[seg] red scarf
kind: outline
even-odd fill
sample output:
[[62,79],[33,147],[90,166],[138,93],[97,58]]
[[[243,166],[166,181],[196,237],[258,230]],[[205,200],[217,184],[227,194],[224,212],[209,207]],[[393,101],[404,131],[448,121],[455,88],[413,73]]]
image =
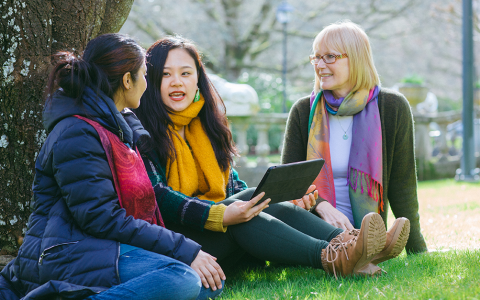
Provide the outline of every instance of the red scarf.
[[95,128],[101,140],[102,145],[105,150],[112,173],[119,201],[120,206],[126,210],[126,214],[132,216],[136,219],[141,219],[153,224],[165,227],[155,197],[154,191],[142,160],[137,149],[135,151],[126,146],[117,136],[103,127],[98,123],[92,120],[76,115],[74,116],[85,121]]

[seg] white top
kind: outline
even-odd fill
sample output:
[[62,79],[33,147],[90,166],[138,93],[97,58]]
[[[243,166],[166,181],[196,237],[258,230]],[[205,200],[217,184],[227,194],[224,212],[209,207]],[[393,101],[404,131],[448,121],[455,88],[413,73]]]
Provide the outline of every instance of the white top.
[[[332,169],[333,174],[336,198],[336,208],[346,216],[350,221],[353,226],[354,224],[353,216],[349,196],[349,187],[347,181],[349,156],[351,147],[352,139],[353,116],[338,116],[329,114],[330,139],[329,143]],[[347,139],[343,139],[346,132]]]

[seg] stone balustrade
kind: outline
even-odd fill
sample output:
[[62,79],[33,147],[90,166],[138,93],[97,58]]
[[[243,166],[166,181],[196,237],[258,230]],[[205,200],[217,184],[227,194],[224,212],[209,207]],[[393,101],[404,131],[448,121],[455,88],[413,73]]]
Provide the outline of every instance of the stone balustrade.
[[[235,143],[240,155],[236,160],[236,169],[239,173],[241,179],[247,182],[248,186],[257,186],[263,175],[270,165],[275,165],[270,162],[268,157],[272,150],[269,144],[269,130],[275,125],[281,129],[282,133],[282,142],[288,115],[288,113],[261,113],[250,116],[228,116],[232,129],[236,134],[236,138]],[[252,125],[257,133],[257,142],[254,147],[257,160],[254,164],[248,164],[246,156],[250,148],[247,142],[247,131]],[[282,145],[279,146],[278,152],[281,152]]]
[[[422,180],[454,177],[456,169],[460,167],[461,148],[462,144],[461,128],[453,126],[461,120],[462,115],[460,111],[448,111],[431,114],[421,114],[414,111],[415,133],[415,149],[418,179]],[[230,124],[236,135],[236,145],[241,157],[236,160],[236,167],[241,179],[245,180],[249,186],[257,186],[267,168],[275,163],[270,162],[268,157],[272,150],[269,145],[269,130],[275,125],[281,128],[283,134],[288,114],[278,113],[259,113],[251,116],[228,116]],[[254,146],[257,163],[248,163],[246,157],[249,149],[247,131],[252,125],[257,133],[257,142]],[[475,127],[477,165],[480,165],[479,153],[480,149],[480,124],[477,120]],[[476,118],[480,118],[480,110],[476,110],[475,114]],[[281,144],[278,151],[281,152]]]
[[[429,114],[422,114],[414,112],[415,130],[415,149],[417,168],[417,175],[420,180],[454,177],[456,171],[460,166],[460,161],[462,153],[462,127],[461,123],[462,111],[448,111]],[[474,131],[475,147],[477,163],[476,166],[480,165],[479,153],[480,151],[480,124],[478,120],[480,117],[480,110],[476,109],[474,113],[475,117]]]

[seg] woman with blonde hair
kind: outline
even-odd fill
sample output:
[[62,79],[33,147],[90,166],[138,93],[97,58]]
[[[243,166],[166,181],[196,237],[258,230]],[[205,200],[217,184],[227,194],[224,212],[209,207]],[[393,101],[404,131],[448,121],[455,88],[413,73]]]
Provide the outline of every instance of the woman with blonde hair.
[[404,96],[396,92],[380,87],[380,80],[374,64],[368,37],[361,27],[349,20],[328,25],[318,34],[313,43],[313,54],[309,57],[315,72],[315,84],[311,96],[300,99],[293,105],[288,120],[282,156],[282,164],[319,158],[325,158],[326,164],[314,182],[319,192],[319,199],[310,210],[331,225],[348,230],[358,228],[363,217],[370,212],[379,213],[386,224],[387,208],[388,203],[397,219],[387,234],[387,241],[382,253],[382,259],[374,259],[372,263],[377,264],[387,259],[398,256],[405,245],[408,253],[422,252],[427,250],[425,242],[420,230],[414,150],[413,119],[409,105]]

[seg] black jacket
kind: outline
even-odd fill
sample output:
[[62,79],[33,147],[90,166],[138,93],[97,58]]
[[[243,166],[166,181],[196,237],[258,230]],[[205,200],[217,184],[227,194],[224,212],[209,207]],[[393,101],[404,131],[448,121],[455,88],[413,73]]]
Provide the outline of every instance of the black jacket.
[[96,130],[86,122],[72,116],[76,114],[95,120],[107,129],[123,138],[123,142],[134,145],[132,127],[141,127],[140,122],[129,125],[115,107],[113,100],[101,93],[97,94],[89,88],[84,93],[82,106],[75,105],[73,100],[58,90],[44,112],[44,126],[48,136],[37,158],[33,188],[34,195],[33,212],[30,217],[23,244],[20,249],[17,258],[2,270],[0,278],[0,299],[50,299],[57,293],[68,299],[83,299],[120,283],[117,267],[120,243],[128,244],[171,257],[190,265],[200,251],[200,245],[182,235],[169,230],[126,215],[125,209],[120,208],[107,158]]

